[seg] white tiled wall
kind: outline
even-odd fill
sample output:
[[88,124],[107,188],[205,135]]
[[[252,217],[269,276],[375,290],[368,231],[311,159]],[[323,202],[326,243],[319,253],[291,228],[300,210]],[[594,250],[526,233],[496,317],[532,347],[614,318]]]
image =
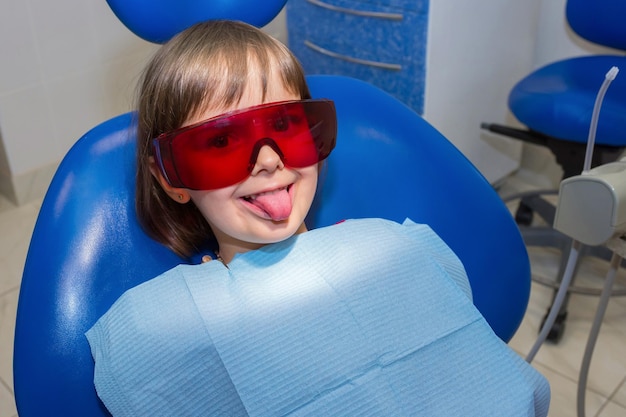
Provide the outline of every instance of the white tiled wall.
[[[159,46],[142,40],[126,29],[113,13],[105,0],[0,0],[0,191],[16,203],[21,204],[41,197],[45,191],[58,163],[75,141],[90,129],[109,118],[128,111],[132,108],[136,82],[147,59]],[[281,14],[265,28],[271,34],[286,43],[285,14]]]
[[0,160],[0,190],[14,189],[13,199],[21,203],[31,194],[27,188],[47,181],[37,181],[36,176],[51,175],[56,164],[76,140],[88,130],[104,120],[131,109],[135,82],[148,56],[152,54],[156,46],[140,39],[127,30],[114,15],[104,0],[1,0],[0,5],[0,129],[5,158]]

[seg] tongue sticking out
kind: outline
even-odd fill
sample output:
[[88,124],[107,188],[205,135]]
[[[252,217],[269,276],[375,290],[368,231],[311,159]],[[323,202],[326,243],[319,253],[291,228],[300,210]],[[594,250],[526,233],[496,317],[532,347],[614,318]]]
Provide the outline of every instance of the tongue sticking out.
[[266,213],[273,221],[279,221],[287,219],[291,213],[292,207],[291,197],[287,188],[258,195],[248,201]]

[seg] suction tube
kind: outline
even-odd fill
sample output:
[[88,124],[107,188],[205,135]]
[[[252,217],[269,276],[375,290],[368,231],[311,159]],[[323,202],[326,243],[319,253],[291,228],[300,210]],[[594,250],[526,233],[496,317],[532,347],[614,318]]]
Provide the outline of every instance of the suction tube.
[[570,284],[574,275],[575,269],[582,245],[578,240],[573,240],[563,277],[552,306],[546,319],[539,335],[535,343],[526,357],[526,360],[529,364],[534,358],[545,341],[549,333],[552,328],[569,289]]
[[596,313],[589,336],[583,358],[579,375],[577,398],[577,413],[578,417],[585,417],[585,398],[588,375],[592,357],[602,323],[605,315],[615,278],[622,261],[622,256],[614,252],[610,264],[610,268],[606,276],[605,282]]
[[600,88],[597,95],[593,110],[587,144],[584,164],[582,174],[586,173],[591,169],[592,155],[594,147],[600,108],[606,92],[610,84],[615,78],[619,71],[618,67],[614,66],[605,74],[605,79]]
[[[562,280],[547,318],[535,343],[525,359],[529,364],[533,360],[540,348],[546,340],[549,333],[552,328],[566,296],[573,277],[576,265],[582,245],[579,241],[573,240],[572,245]],[[610,84],[616,77],[619,71],[618,67],[613,66],[606,74],[603,82],[598,92],[594,105],[588,138],[586,152],[582,174],[586,174],[591,168],[592,159],[598,122],[599,114],[604,96]]]

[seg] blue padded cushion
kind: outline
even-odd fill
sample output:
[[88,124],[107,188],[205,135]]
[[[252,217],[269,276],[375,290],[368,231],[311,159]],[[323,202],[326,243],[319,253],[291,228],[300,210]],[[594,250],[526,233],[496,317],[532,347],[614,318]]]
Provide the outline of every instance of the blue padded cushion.
[[[515,85],[509,96],[509,108],[519,121],[531,129],[556,138],[577,142],[586,143],[588,136],[593,109],[596,97],[608,71],[614,65],[626,72],[626,57],[610,55],[579,57],[564,60],[547,65],[533,72]],[[626,145],[626,74],[619,74],[610,85],[604,98],[599,118],[596,139],[596,144],[608,145],[621,147]]]
[[223,19],[240,20],[258,27],[263,27],[276,17],[285,4],[287,0],[263,0],[262,5],[256,0],[213,0],[209,1],[203,0],[106,0],[110,7],[120,21],[131,31],[142,39],[155,43],[164,43],[178,33],[198,22],[215,19]]
[[590,41],[605,46],[626,50],[626,26],[624,23],[624,16],[626,16],[626,3],[622,0],[568,0],[566,8],[566,17],[571,27],[577,34]]

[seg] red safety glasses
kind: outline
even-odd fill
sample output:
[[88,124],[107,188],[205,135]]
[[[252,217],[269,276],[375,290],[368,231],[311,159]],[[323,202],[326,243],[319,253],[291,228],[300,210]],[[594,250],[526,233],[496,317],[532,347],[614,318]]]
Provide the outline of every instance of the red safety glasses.
[[171,186],[200,190],[210,190],[230,186],[242,181],[250,175],[255,165],[260,149],[267,144],[280,156],[286,167],[301,168],[313,165],[327,158],[335,146],[337,129],[334,103],[329,100],[301,100],[265,104],[223,114],[217,117],[162,134],[153,140],[154,157],[162,173]]

